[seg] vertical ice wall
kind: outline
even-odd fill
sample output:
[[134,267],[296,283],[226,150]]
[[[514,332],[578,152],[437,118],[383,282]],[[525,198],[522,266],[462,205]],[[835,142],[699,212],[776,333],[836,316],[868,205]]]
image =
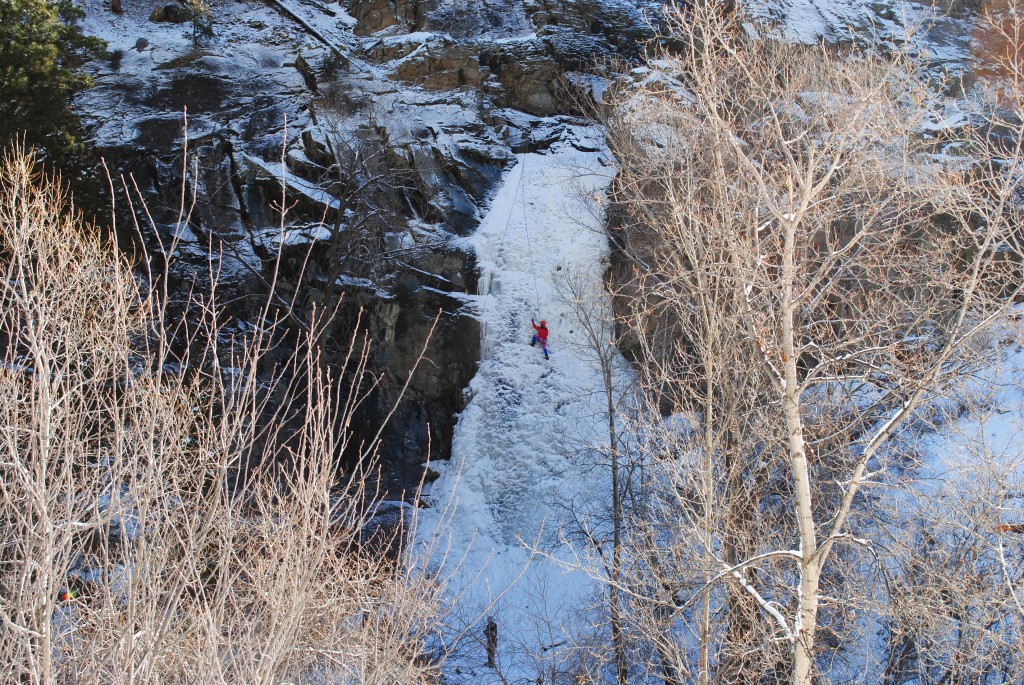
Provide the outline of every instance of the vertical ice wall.
[[[601,588],[573,563],[575,551],[566,539],[575,530],[574,517],[603,517],[609,500],[609,473],[592,449],[606,443],[605,395],[599,370],[591,360],[575,314],[561,297],[559,282],[567,273],[582,273],[591,292],[611,308],[600,282],[609,243],[603,231],[600,202],[611,176],[607,151],[582,152],[571,143],[585,139],[592,151],[597,131],[569,130],[565,141],[543,154],[525,154],[510,172],[472,241],[482,270],[477,304],[483,325],[482,362],[470,388],[472,398],[458,420],[450,463],[437,465],[442,474],[427,494],[431,508],[421,511],[418,538],[423,546],[433,536],[437,550],[430,562],[443,574],[452,573],[452,589],[462,593],[452,623],[453,634],[465,627],[466,636],[454,643],[448,676],[463,682],[498,682],[495,672],[485,666],[482,630],[487,614],[493,615],[500,629],[497,665],[506,679],[533,678],[560,658],[558,645],[579,627],[580,611]],[[532,315],[547,320],[551,333],[551,360],[530,345]]]

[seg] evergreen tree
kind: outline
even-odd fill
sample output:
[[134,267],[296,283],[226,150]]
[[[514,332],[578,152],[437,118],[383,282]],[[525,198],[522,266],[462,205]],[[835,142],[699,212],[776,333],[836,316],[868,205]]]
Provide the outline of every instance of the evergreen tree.
[[83,13],[66,0],[0,0],[0,147],[7,147],[16,140],[23,139],[27,146],[35,147],[42,163],[52,170],[59,170],[75,190],[80,203],[90,204],[95,191],[96,171],[83,142],[80,122],[69,106],[70,97],[90,84],[90,79],[78,69],[84,58],[103,49],[103,41],[85,36],[75,22]]

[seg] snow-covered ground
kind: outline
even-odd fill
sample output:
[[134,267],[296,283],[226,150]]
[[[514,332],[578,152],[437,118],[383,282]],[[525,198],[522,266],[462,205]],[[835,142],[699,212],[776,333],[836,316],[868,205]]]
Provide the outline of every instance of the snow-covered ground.
[[[954,422],[941,428],[924,441],[925,463],[919,474],[924,492],[931,494],[929,487],[940,483],[954,489],[959,482],[972,480],[985,475],[1019,481],[1024,474],[1021,470],[1021,461],[1024,456],[1024,343],[1024,322],[1016,318],[999,329],[1000,339],[991,341],[993,363],[967,382],[962,401],[963,410]],[[1017,523],[1017,516],[1011,516],[1012,522]]]
[[[599,517],[610,498],[609,472],[589,447],[606,443],[607,414],[601,374],[589,355],[576,315],[560,294],[566,274],[585,274],[586,287],[610,304],[600,285],[609,243],[601,228],[600,198],[611,177],[607,152],[580,152],[572,138],[586,142],[580,148],[602,147],[597,132],[570,128],[567,139],[544,154],[525,154],[508,174],[480,227],[470,239],[483,271],[476,303],[483,323],[482,363],[469,389],[471,397],[457,424],[450,463],[434,465],[442,474],[426,495],[431,507],[421,512],[417,536],[422,546],[433,540],[428,563],[451,581],[451,588],[457,599],[448,637],[448,675],[457,682],[489,683],[502,681],[496,671],[485,667],[483,628],[490,614],[498,625],[497,669],[508,682],[532,681],[558,664],[567,650],[566,640],[584,623],[578,613],[601,586],[573,562],[576,547],[565,540],[577,529],[573,517]],[[547,320],[551,333],[550,362],[531,342],[531,317]]]

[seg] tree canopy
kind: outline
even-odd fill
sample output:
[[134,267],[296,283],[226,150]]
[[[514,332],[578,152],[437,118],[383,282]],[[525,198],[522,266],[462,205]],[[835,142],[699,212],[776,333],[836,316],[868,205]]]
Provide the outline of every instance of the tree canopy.
[[25,144],[35,148],[42,162],[49,167],[60,170],[73,186],[80,186],[91,173],[79,121],[69,105],[70,97],[90,84],[89,78],[77,68],[85,57],[102,49],[103,41],[85,36],[76,22],[83,12],[65,0],[3,0],[0,4],[0,103],[0,145],[7,147],[14,141],[23,139]]

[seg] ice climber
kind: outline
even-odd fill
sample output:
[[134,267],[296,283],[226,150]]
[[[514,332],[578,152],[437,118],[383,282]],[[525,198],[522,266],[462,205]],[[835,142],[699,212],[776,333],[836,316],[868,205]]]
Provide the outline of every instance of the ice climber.
[[531,317],[531,323],[536,332],[533,336],[531,343],[531,347],[536,345],[539,342],[544,353],[545,359],[549,359],[547,342],[548,336],[548,331],[545,320],[542,320],[539,325]]
[[486,639],[486,650],[487,658],[486,667],[495,668],[495,658],[497,645],[498,631],[497,626],[492,616],[488,616],[486,626],[484,630],[484,634]]

